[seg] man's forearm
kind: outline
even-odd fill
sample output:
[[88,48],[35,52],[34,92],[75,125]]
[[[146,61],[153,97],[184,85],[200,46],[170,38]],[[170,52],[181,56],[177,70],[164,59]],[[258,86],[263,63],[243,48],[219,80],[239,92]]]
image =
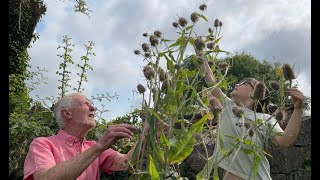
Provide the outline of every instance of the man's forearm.
[[53,180],[66,180],[75,179],[79,177],[83,172],[94,160],[96,158],[102,153],[102,150],[100,149],[95,145],[92,147],[80,154],[71,159],[61,163],[47,170],[42,170],[34,174],[34,179],[36,180],[40,179]]

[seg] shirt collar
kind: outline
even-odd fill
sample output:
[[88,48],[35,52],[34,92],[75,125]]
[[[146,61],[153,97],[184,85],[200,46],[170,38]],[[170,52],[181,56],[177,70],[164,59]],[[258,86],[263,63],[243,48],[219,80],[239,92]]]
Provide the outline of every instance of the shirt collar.
[[[57,135],[57,136],[67,143],[70,144],[70,143],[74,144],[72,143],[77,143],[81,141],[76,137],[72,135],[69,134],[63,130],[59,130],[58,134]],[[85,142],[85,139],[84,140]]]

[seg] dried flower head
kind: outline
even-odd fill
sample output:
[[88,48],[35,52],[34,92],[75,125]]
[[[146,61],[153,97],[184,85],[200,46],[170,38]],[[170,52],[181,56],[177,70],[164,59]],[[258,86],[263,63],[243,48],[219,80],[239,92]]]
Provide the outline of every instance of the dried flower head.
[[259,100],[261,100],[265,98],[266,88],[265,84],[262,82],[260,82],[256,84],[254,88],[253,95],[252,95],[254,99]]
[[159,38],[161,38],[162,33],[160,31],[156,30],[155,32],[154,30],[154,35]]
[[179,21],[179,24],[183,27],[187,25],[187,20],[185,19],[186,18],[180,17],[178,21]]
[[279,91],[280,89],[280,83],[276,81],[271,81],[269,84],[269,85],[271,88],[272,89],[275,91]]
[[205,44],[202,38],[198,36],[195,40],[194,43],[195,47],[199,50],[201,51],[204,47],[205,49]]
[[248,122],[245,122],[244,124],[245,128],[249,129],[251,126],[252,125]]
[[196,141],[200,143],[204,141],[203,140],[201,133],[195,133],[194,136]]
[[150,44],[153,46],[157,46],[159,44],[159,40],[158,39],[155,35],[151,35],[149,38]]
[[278,109],[275,113],[275,118],[277,121],[281,121],[285,119],[286,115],[285,111],[284,110],[280,110]]
[[206,46],[207,46],[208,49],[212,50],[214,48],[215,44],[213,41],[209,41],[211,42],[208,42]]
[[194,22],[198,21],[199,17],[197,13],[195,13],[195,12],[191,14],[191,18],[192,22]]
[[148,52],[150,49],[148,44],[147,43],[143,43],[142,45],[142,49],[146,52]]
[[224,26],[223,25],[222,21],[220,21],[219,24],[220,27]]
[[148,33],[143,33],[143,37],[147,37],[148,35]]
[[200,10],[203,11],[207,9],[207,5],[205,4],[201,4],[199,7]]
[[150,52],[145,52],[145,54],[144,54],[146,58],[150,58],[151,56]]
[[162,92],[166,92],[169,84],[168,80],[166,80],[168,79],[164,80],[162,84],[161,89]]
[[166,79],[166,75],[164,70],[160,67],[159,66],[158,72],[159,76],[159,80],[162,82]]
[[214,27],[218,27],[219,25],[219,19],[215,19],[214,23]]
[[179,25],[179,23],[177,22],[173,22],[172,24],[176,29]]
[[228,67],[230,65],[228,63],[224,62],[219,62],[218,65],[219,68],[224,69]]
[[145,92],[145,87],[143,85],[139,84],[137,86],[138,92],[142,94],[143,93]]
[[216,115],[222,111],[223,107],[219,99],[214,96],[212,96],[211,98],[210,96],[209,103],[210,105],[210,109],[214,115]]
[[143,72],[145,77],[149,80],[152,80],[150,79],[154,78],[155,74],[155,72],[153,68],[150,66],[148,65],[144,67]]
[[250,129],[248,133],[251,138],[254,134],[254,130],[252,129]]
[[238,106],[237,107],[236,105],[232,107],[232,111],[235,116],[240,118],[241,117],[242,117],[244,113],[244,109],[242,107]]
[[214,31],[210,28],[208,28],[208,32],[211,33]]
[[140,53],[140,51],[138,50],[134,50],[134,54],[139,55]]
[[296,78],[294,73],[293,69],[290,64],[283,64],[282,68],[283,74],[286,80],[291,80]]
[[182,69],[181,68],[181,65],[179,64],[174,64],[174,68],[178,70]]

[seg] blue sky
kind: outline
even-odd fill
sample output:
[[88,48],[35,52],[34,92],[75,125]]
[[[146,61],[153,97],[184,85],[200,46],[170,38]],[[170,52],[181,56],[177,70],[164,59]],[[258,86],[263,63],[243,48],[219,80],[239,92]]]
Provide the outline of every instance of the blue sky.
[[[72,56],[76,64],[80,62],[80,58],[85,52],[84,44],[92,40],[95,44],[92,51],[96,53],[96,57],[91,57],[89,62],[93,67],[94,71],[88,71],[88,82],[84,84],[85,94],[89,96],[107,92],[111,94],[118,93],[118,98],[110,102],[104,101],[103,103],[109,111],[103,115],[108,120],[123,115],[132,111],[134,107],[139,107],[141,96],[133,93],[138,83],[145,83],[141,69],[146,64],[143,59],[133,54],[133,50],[138,49],[146,40],[141,34],[145,32],[151,33],[155,30],[161,30],[167,39],[174,39],[176,35],[171,23],[176,20],[178,15],[190,20],[190,14],[195,11],[199,12],[199,4],[206,3],[208,7],[204,14],[208,18],[209,22],[200,21],[195,28],[197,34],[204,34],[217,17],[223,24],[222,33],[223,37],[219,45],[221,49],[232,52],[243,51],[250,53],[259,60],[266,60],[270,62],[276,62],[295,64],[295,70],[298,76],[297,80],[300,85],[300,90],[306,95],[311,97],[311,0],[249,0],[245,1],[237,0],[204,1],[184,0],[171,1],[167,0],[155,0],[151,1],[141,0],[132,1],[118,0],[102,1],[104,0],[87,1],[89,7],[92,11],[89,18],[85,15],[73,11],[73,1],[60,1],[46,0],[47,11],[37,26],[36,31],[41,37],[29,48],[31,70],[35,70],[37,66],[49,70],[44,75],[49,83],[38,86],[36,90],[31,92],[31,96],[36,99],[36,94],[41,98],[52,96],[58,97],[59,76],[55,74],[62,60],[56,56],[62,52],[56,49],[62,42],[62,36],[67,35],[72,38],[73,49]],[[77,75],[71,75],[71,85],[76,85]],[[76,67],[72,67],[71,72],[79,71]]]

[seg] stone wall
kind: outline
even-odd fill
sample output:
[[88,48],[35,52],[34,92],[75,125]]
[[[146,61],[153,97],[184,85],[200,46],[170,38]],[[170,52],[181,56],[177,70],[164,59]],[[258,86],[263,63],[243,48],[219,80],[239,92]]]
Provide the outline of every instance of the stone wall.
[[[268,157],[270,165],[271,176],[273,180],[311,180],[311,116],[307,116],[302,119],[301,123],[301,127],[299,135],[295,143],[292,147],[285,149],[279,149],[274,147],[266,150],[273,158]],[[203,146],[195,145],[193,152],[181,163],[180,168],[181,175],[190,179],[195,179],[197,173],[201,171],[204,166],[206,162],[201,158],[200,154],[204,155],[204,150]],[[209,156],[211,156],[214,148],[214,144],[206,144]]]

